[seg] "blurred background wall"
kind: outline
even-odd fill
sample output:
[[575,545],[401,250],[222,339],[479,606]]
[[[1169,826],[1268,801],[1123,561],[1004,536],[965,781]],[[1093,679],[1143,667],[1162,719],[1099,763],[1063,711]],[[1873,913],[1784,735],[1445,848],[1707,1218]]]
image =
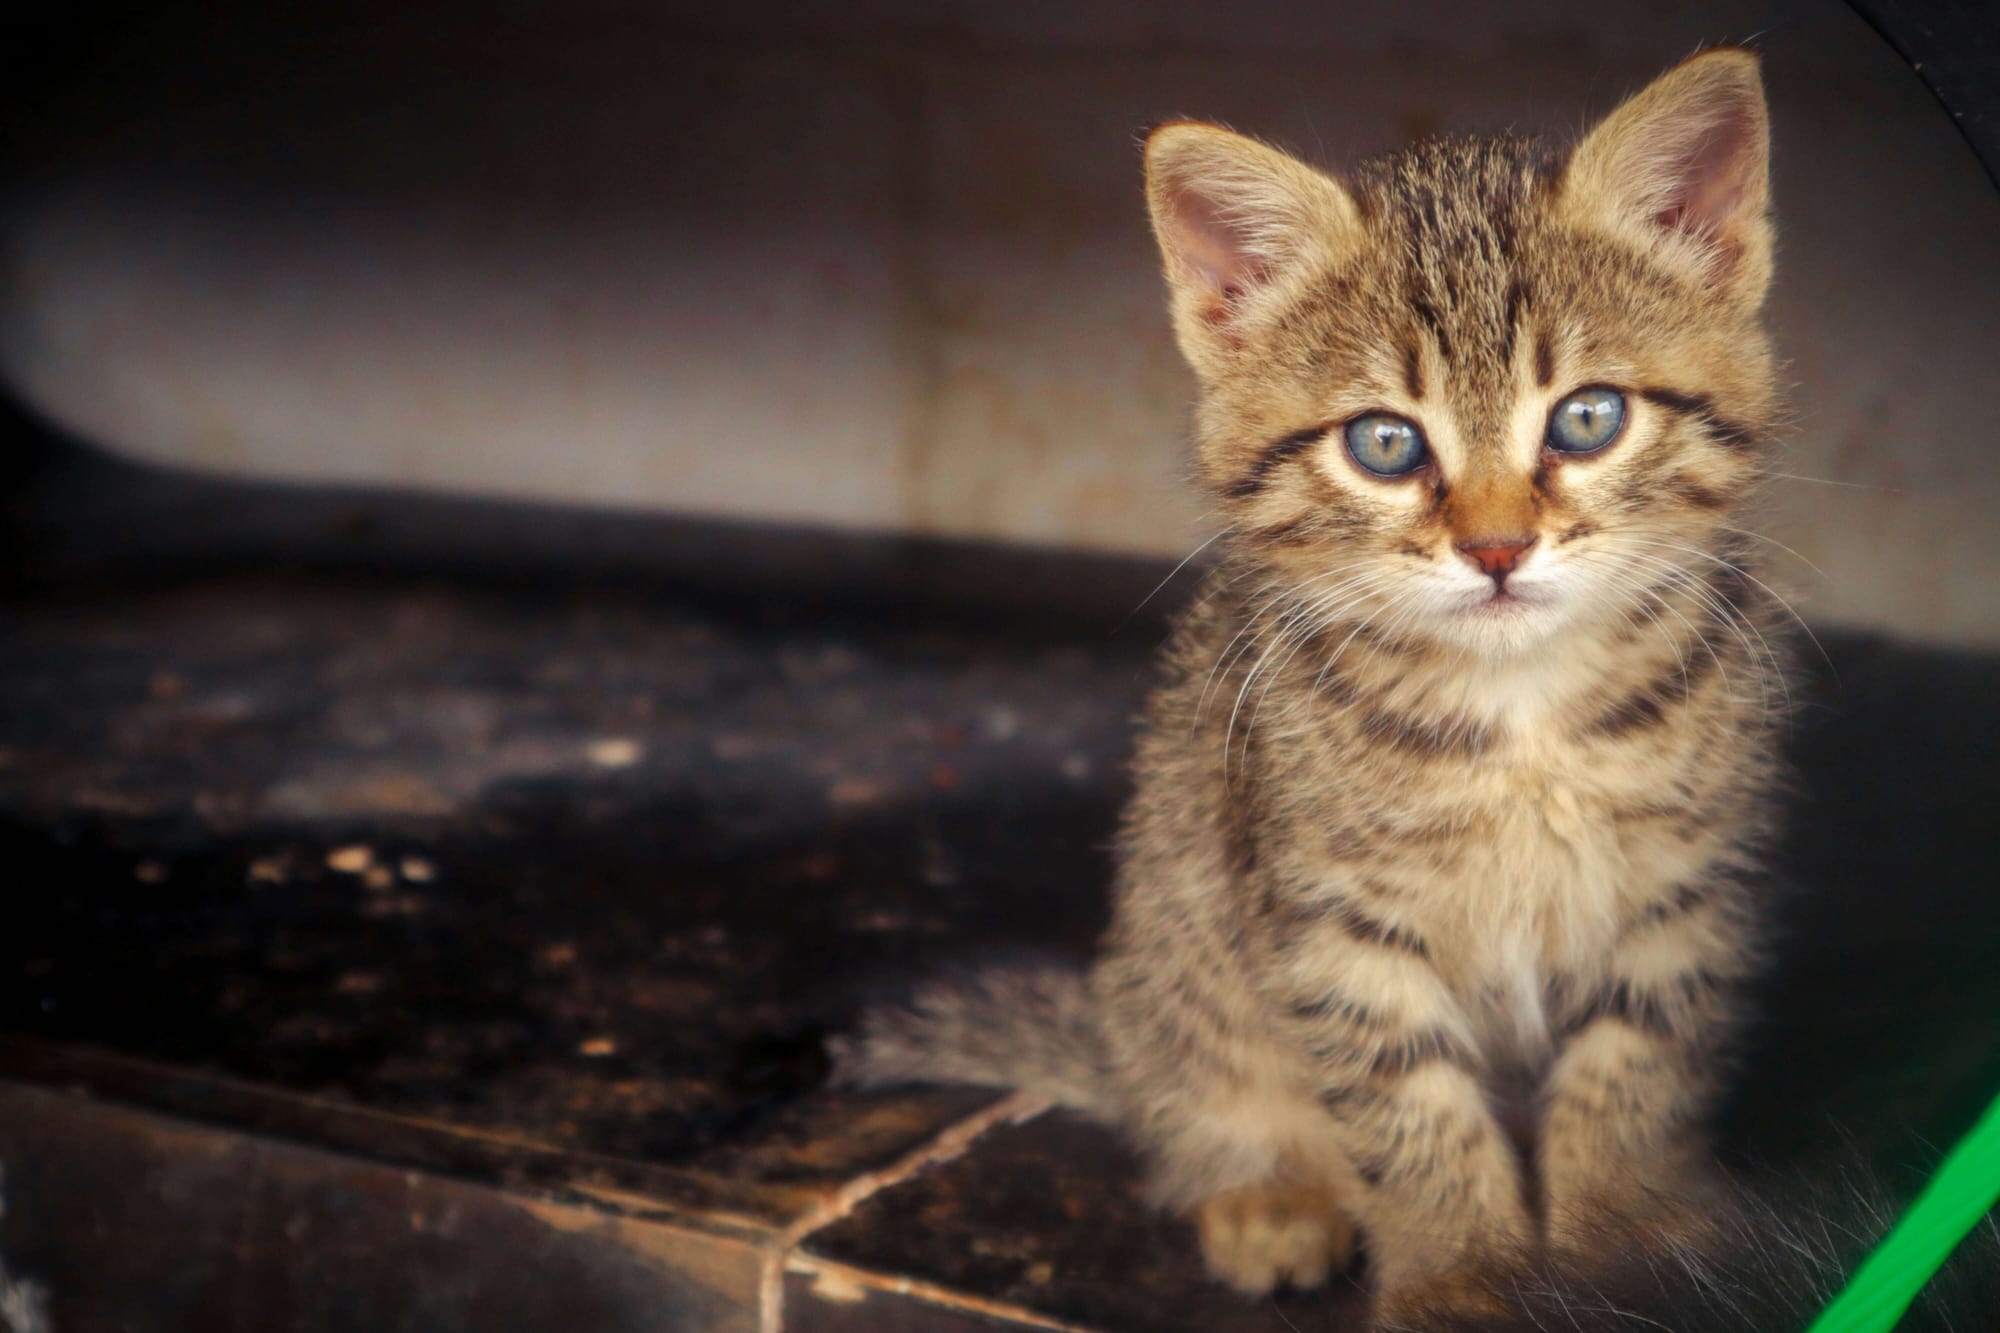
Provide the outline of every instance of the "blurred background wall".
[[31,114],[11,136],[0,216],[0,377],[39,411],[111,449],[157,462],[279,479],[365,483],[1177,555],[1205,534],[1178,480],[1191,384],[1171,348],[1141,201],[1136,140],[1145,124],[1176,113],[1225,120],[1333,167],[1440,128],[1573,131],[1701,42],[1754,39],[1765,49],[1774,105],[1782,249],[1774,317],[1796,386],[1797,425],[1768,532],[1799,552],[1772,556],[1809,616],[1954,642],[2000,642],[2000,464],[1989,389],[2000,344],[2000,199],[1914,74],[1838,0],[1604,0],[983,4],[968,0],[862,0],[858,3],[315,3],[300,6],[156,5],[61,29]]

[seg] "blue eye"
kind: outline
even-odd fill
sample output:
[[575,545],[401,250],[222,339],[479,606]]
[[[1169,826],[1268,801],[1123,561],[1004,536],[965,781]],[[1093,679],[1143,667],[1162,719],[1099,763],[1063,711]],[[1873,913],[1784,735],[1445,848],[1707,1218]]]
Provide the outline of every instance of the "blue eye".
[[1555,408],[1549,420],[1547,441],[1549,448],[1568,453],[1588,453],[1602,449],[1618,437],[1625,420],[1626,407],[1623,395],[1608,387],[1594,386],[1579,390],[1562,400]]
[[1385,414],[1369,414],[1351,420],[1345,427],[1345,441],[1350,455],[1366,470],[1379,476],[1399,476],[1415,471],[1428,460],[1428,449],[1421,432],[1414,424],[1402,418]]

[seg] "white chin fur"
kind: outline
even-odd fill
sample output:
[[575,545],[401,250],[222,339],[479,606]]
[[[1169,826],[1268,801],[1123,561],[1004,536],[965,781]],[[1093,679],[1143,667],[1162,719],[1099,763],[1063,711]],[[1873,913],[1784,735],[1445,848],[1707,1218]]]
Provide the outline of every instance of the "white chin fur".
[[1436,600],[1429,620],[1438,638],[1486,655],[1507,655],[1535,646],[1550,637],[1571,619],[1568,599],[1561,596],[1544,580],[1510,581],[1507,597],[1496,599],[1491,583],[1483,579],[1476,583],[1456,584]]

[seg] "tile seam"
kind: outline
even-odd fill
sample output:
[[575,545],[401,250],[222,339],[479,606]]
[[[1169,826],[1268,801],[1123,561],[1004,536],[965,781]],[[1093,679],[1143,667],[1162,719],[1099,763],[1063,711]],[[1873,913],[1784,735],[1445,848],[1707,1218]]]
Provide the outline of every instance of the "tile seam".
[[[767,1249],[759,1290],[759,1333],[783,1333],[783,1275],[795,1252],[811,1235],[843,1219],[875,1195],[916,1177],[931,1166],[957,1160],[991,1129],[1030,1120],[1051,1108],[1046,1098],[1019,1091],[959,1121],[953,1123],[883,1169],[856,1176],[779,1232]],[[1069,1326],[1049,1325],[1059,1330]]]

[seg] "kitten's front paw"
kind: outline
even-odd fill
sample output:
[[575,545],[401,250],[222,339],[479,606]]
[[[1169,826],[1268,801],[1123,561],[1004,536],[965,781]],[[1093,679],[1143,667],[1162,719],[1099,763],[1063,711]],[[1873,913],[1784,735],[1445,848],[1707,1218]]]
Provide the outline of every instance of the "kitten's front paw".
[[1321,1285],[1332,1270],[1345,1267],[1353,1253],[1354,1223],[1330,1193],[1323,1190],[1273,1184],[1228,1191],[1212,1196],[1197,1206],[1195,1217],[1204,1258],[1211,1274],[1239,1291],[1250,1295],[1267,1293],[1283,1282],[1301,1290]]

